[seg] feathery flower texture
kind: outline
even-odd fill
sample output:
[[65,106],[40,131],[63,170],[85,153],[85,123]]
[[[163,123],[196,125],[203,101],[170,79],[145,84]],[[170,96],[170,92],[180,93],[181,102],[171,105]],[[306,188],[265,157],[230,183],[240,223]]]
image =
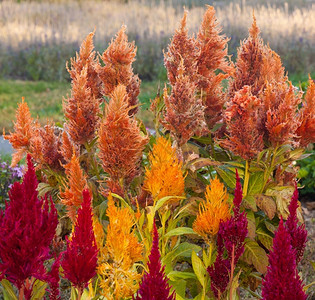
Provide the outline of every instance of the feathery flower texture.
[[280,224],[273,240],[273,246],[269,256],[269,265],[264,279],[262,285],[262,296],[264,300],[272,300],[276,299],[291,300],[306,300],[307,296],[303,291],[303,286],[296,269],[296,255],[294,250],[291,245],[291,237],[284,225],[282,217],[281,216]]
[[142,252],[143,248],[132,231],[132,228],[134,224],[134,219],[128,208],[117,208],[110,192],[108,199],[108,207],[106,213],[109,219],[105,246],[100,248],[99,266],[97,272],[100,278],[101,294],[110,300],[119,299],[130,297],[135,293],[142,275],[138,273],[134,263],[143,260]]
[[93,230],[91,199],[90,193],[87,189],[83,191],[83,198],[82,205],[79,209],[77,218],[75,224],[74,232],[71,238],[67,243],[67,249],[64,254],[61,264],[64,271],[64,275],[82,294],[83,289],[87,287],[90,280],[96,275],[97,259],[98,251]]
[[30,155],[27,158],[28,170],[24,176],[22,183],[15,182],[9,193],[10,201],[6,203],[5,212],[0,212],[0,273],[19,289],[24,288],[25,295],[31,295],[32,287],[25,286],[25,281],[33,277],[41,280],[45,280],[47,272],[44,266],[45,261],[51,258],[49,252],[49,246],[53,239],[58,221],[57,215],[57,211],[51,199],[49,201],[47,197],[43,199],[39,199],[37,189],[38,183]]
[[[171,146],[171,142],[163,137],[159,137],[153,147],[152,151],[149,155],[150,166],[146,168],[144,184],[144,189],[150,192],[155,202],[156,201],[167,196],[184,196],[184,177],[182,169],[182,162],[179,161],[176,154],[176,150]],[[169,200],[169,203],[176,203],[179,199]]]
[[140,287],[137,294],[136,300],[174,300],[175,296],[174,292],[170,294],[170,288],[167,281],[167,278],[164,272],[165,266],[161,266],[159,246],[159,239],[156,225],[154,222],[153,235],[153,243],[150,256],[149,255],[148,269],[148,273],[144,274]]
[[199,213],[196,219],[193,224],[193,229],[207,241],[210,241],[218,232],[220,223],[225,221],[230,218],[230,214],[229,207],[227,203],[228,195],[223,183],[216,177],[216,178],[210,181],[210,185],[207,186],[205,195],[206,199],[206,203],[200,203],[199,208]]

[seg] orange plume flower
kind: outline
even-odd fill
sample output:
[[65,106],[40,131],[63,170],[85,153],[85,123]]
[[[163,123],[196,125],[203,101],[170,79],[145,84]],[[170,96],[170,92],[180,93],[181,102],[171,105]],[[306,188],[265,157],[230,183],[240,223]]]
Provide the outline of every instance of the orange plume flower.
[[262,101],[264,105],[264,111],[263,115],[265,116],[264,122],[266,138],[271,145],[274,146],[285,144],[295,144],[294,140],[296,131],[300,123],[297,112],[298,110],[298,106],[301,101],[301,94],[296,95],[292,83],[283,81],[281,82],[277,82],[267,83],[266,87],[262,95]]
[[201,136],[207,133],[208,129],[205,121],[204,112],[204,107],[200,98],[196,94],[196,86],[194,82],[192,82],[188,76],[184,75],[185,69],[184,69],[183,60],[179,67],[179,68],[175,83],[170,96],[168,96],[166,86],[164,89],[164,101],[166,110],[164,116],[163,124],[166,129],[170,130],[172,134],[180,146],[184,144],[194,135]]
[[128,113],[133,114],[137,113],[138,97],[140,90],[140,80],[138,76],[133,73],[132,63],[135,61],[136,51],[137,50],[134,43],[128,43],[128,38],[125,32],[126,30],[126,26],[122,26],[115,39],[112,40],[108,48],[104,52],[101,57],[105,67],[98,66],[97,70],[100,78],[103,84],[103,94],[106,96],[110,96],[118,85],[122,85],[126,86],[128,97],[128,102],[131,109]]
[[101,255],[99,259],[98,275],[100,276],[100,280],[101,294],[107,298],[105,299],[124,299],[133,295],[137,289],[142,275],[138,273],[134,264],[135,262],[143,260],[143,246],[138,241],[132,230],[134,223],[134,218],[128,208],[117,208],[111,194],[108,195],[108,207],[106,213],[109,219],[109,223],[107,230],[106,244],[101,250]]
[[310,143],[315,143],[315,85],[314,81],[309,75],[309,85],[303,101],[303,106],[300,111],[299,114],[301,122],[300,126],[298,128],[296,133],[301,147],[306,147]]
[[260,122],[261,100],[255,96],[252,95],[250,86],[244,86],[241,90],[236,92],[231,102],[227,104],[228,106],[224,113],[224,116],[227,127],[227,138],[219,142],[221,146],[230,150],[236,155],[240,156],[246,160],[250,160],[259,152],[263,149],[263,135],[260,129]]
[[173,85],[176,83],[176,79],[178,75],[180,65],[183,63],[184,64],[185,74],[189,77],[192,82],[196,81],[197,69],[197,65],[198,49],[196,44],[196,40],[192,37],[188,37],[188,31],[186,27],[187,19],[187,12],[185,9],[184,15],[181,21],[179,29],[176,30],[174,35],[168,48],[168,52],[164,54],[164,61],[167,72],[169,82]]
[[68,181],[68,184],[65,184],[64,189],[66,190],[62,191],[60,189],[60,198],[62,203],[67,206],[68,215],[73,222],[75,222],[77,209],[81,206],[83,200],[83,196],[82,194],[83,190],[87,188],[87,183],[86,178],[80,166],[79,158],[76,155],[74,150],[70,162],[65,165],[64,166]]
[[[183,196],[185,193],[184,177],[182,169],[183,167],[182,162],[179,162],[176,154],[176,150],[171,147],[171,143],[163,137],[159,137],[156,143],[153,147],[152,151],[149,155],[150,167],[146,168],[144,184],[143,188],[151,193],[154,200],[155,201],[167,196]],[[169,200],[170,203],[174,203],[178,202],[178,199]]]
[[16,112],[16,122],[14,122],[14,133],[10,133],[9,135],[5,135],[5,132],[3,132],[3,138],[9,141],[15,150],[12,157],[12,161],[11,165],[12,167],[16,166],[18,162],[22,159],[24,154],[29,151],[30,146],[30,142],[34,132],[34,124],[33,119],[31,116],[29,108],[23,97],[22,102],[18,104],[18,108]]
[[197,37],[197,44],[200,51],[197,61],[198,75],[198,89],[202,96],[205,109],[205,116],[208,127],[211,128],[220,120],[225,99],[225,95],[223,92],[222,81],[230,76],[233,72],[234,68],[227,59],[227,44],[228,40],[224,35],[220,35],[222,29],[219,25],[215,16],[215,10],[212,6],[208,6],[203,18]]
[[72,82],[72,89],[71,98],[65,99],[63,105],[65,116],[67,119],[65,127],[71,138],[74,143],[79,146],[93,139],[95,135],[95,132],[98,121],[99,106],[99,102],[92,93],[91,89],[88,85],[88,75],[87,71],[88,69],[85,65],[80,72],[75,73]]
[[128,104],[128,95],[125,86],[119,85],[111,95],[110,103],[106,105],[106,115],[99,128],[99,158],[101,159],[103,168],[110,176],[112,181],[121,186],[122,180],[124,186],[128,186],[132,179],[138,174],[140,161],[144,147],[148,140],[147,136],[142,135],[136,120],[128,115],[130,108]]
[[206,188],[206,194],[205,192],[206,201],[199,204],[199,213],[196,219],[193,224],[193,229],[209,243],[218,232],[220,223],[225,221],[231,217],[229,205],[227,203],[228,196],[227,191],[223,184],[217,177],[209,182],[211,183]]
[[86,38],[82,43],[80,48],[80,52],[76,53],[76,57],[70,59],[71,64],[71,68],[66,67],[68,71],[72,80],[76,80],[78,74],[80,74],[85,67],[87,70],[87,79],[86,86],[91,89],[91,92],[95,99],[101,100],[102,95],[101,92],[101,81],[96,70],[99,65],[99,61],[96,57],[96,54],[94,50],[93,38],[95,34],[95,31],[92,31]]

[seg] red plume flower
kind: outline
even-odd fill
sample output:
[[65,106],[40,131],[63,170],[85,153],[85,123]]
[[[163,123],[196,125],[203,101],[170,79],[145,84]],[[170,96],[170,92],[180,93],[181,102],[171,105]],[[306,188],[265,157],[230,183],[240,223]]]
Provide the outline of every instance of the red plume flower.
[[174,300],[175,296],[174,291],[170,296],[170,288],[168,284],[167,279],[164,272],[165,266],[162,267],[160,262],[159,239],[157,229],[154,222],[153,243],[151,253],[149,257],[148,268],[149,272],[144,275],[138,292],[136,300]]
[[303,285],[297,273],[296,264],[296,257],[295,252],[291,245],[291,238],[283,224],[283,219],[281,218],[280,224],[273,240],[273,247],[269,255],[269,265],[264,279],[262,285],[262,295],[264,300],[285,299],[304,300],[308,299],[306,295],[303,291]]
[[98,251],[93,230],[92,212],[91,203],[91,197],[88,190],[83,190],[83,200],[81,208],[79,208],[74,232],[70,241],[68,241],[67,249],[62,260],[61,265],[64,270],[65,277],[82,293],[84,288],[86,288],[90,280],[96,275],[97,259]]
[[306,246],[307,236],[307,232],[304,224],[298,226],[297,211],[299,205],[298,204],[298,193],[297,186],[295,183],[295,190],[292,197],[291,201],[289,205],[289,213],[290,213],[285,225],[287,230],[289,233],[291,237],[291,244],[294,250],[295,250],[296,260],[296,264],[298,264],[301,260],[303,256],[304,250]]
[[50,288],[46,289],[49,292],[50,298],[48,299],[53,300],[60,300],[60,290],[59,286],[60,278],[59,274],[60,260],[60,256],[58,256],[54,262],[49,273],[47,277],[47,280],[49,287]]
[[25,287],[25,281],[32,277],[42,280],[45,280],[47,274],[44,265],[45,261],[50,258],[49,251],[49,246],[54,237],[56,228],[58,221],[56,209],[51,199],[39,199],[37,189],[38,183],[30,155],[27,158],[28,170],[25,175],[22,183],[15,182],[9,193],[10,201],[6,203],[5,213],[0,212],[0,272],[12,283],[19,289],[24,288],[24,296],[31,295],[32,287]]

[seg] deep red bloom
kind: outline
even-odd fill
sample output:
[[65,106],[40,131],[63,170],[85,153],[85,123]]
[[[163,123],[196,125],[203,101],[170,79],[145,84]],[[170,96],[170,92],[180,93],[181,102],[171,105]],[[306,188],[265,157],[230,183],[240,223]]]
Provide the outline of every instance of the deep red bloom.
[[262,284],[262,295],[264,300],[284,299],[289,300],[305,300],[307,297],[303,290],[302,282],[297,273],[295,252],[291,245],[291,239],[290,235],[284,226],[282,218],[281,219],[280,224],[273,240],[273,247],[269,255],[269,264],[266,275]]
[[160,262],[159,239],[157,229],[154,223],[153,240],[153,244],[151,252],[149,259],[148,266],[149,272],[144,275],[138,291],[136,300],[174,300],[175,296],[174,292],[170,295],[170,288],[167,281],[167,278],[164,272],[165,266],[162,267]]
[[289,207],[289,213],[290,213],[285,225],[287,230],[289,233],[291,237],[291,245],[295,251],[296,259],[296,264],[298,264],[301,260],[303,256],[304,250],[306,246],[307,236],[307,232],[304,224],[298,226],[297,212],[298,204],[298,193],[297,186],[295,183],[295,190],[292,197]]
[[[50,258],[49,251],[49,246],[54,236],[58,221],[56,209],[51,199],[39,199],[37,189],[38,183],[30,155],[27,158],[28,170],[24,176],[23,183],[15,182],[9,193],[10,201],[6,203],[5,213],[0,211],[0,273],[4,274],[6,279],[12,283],[19,289],[24,285],[27,278],[34,277],[41,280],[45,280],[46,270],[43,263]],[[32,287],[26,288],[25,286],[24,296],[31,295]]]
[[86,288],[90,280],[96,275],[97,259],[98,251],[93,230],[91,199],[89,191],[87,189],[83,191],[83,200],[81,208],[78,209],[78,216],[75,225],[75,229],[71,239],[67,244],[67,249],[62,260],[61,265],[64,270],[64,276],[77,288],[81,291]]
[[59,274],[60,260],[60,256],[58,256],[55,260],[47,277],[47,281],[49,285],[49,287],[50,288],[46,289],[49,293],[50,297],[48,298],[51,300],[59,300],[60,298],[60,290],[59,286],[60,278]]

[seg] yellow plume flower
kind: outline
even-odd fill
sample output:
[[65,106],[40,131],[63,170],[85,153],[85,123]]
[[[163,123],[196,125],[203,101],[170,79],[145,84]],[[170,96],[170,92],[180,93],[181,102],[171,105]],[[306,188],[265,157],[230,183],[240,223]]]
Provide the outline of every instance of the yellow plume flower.
[[[152,151],[149,155],[150,167],[146,168],[145,178],[144,183],[144,189],[150,192],[155,202],[156,201],[167,196],[184,196],[184,176],[182,170],[182,163],[178,160],[175,149],[171,148],[171,143],[163,137],[159,137],[156,143],[153,147]],[[176,202],[175,198],[172,202]]]
[[206,188],[206,194],[205,192],[206,201],[199,204],[199,213],[196,219],[193,224],[193,229],[208,242],[210,240],[218,233],[220,221],[225,221],[230,218],[230,209],[227,203],[228,195],[223,183],[222,184],[217,177],[209,182],[211,183]]
[[142,274],[138,273],[134,263],[143,260],[142,251],[143,253],[143,246],[138,242],[137,238],[131,230],[134,224],[134,218],[131,212],[126,208],[119,208],[115,206],[114,201],[110,193],[108,200],[107,216],[109,217],[109,224],[107,230],[106,245],[100,249],[100,254],[98,272],[101,278],[100,282],[101,294],[107,298],[105,299],[118,299],[130,297],[136,292]]

